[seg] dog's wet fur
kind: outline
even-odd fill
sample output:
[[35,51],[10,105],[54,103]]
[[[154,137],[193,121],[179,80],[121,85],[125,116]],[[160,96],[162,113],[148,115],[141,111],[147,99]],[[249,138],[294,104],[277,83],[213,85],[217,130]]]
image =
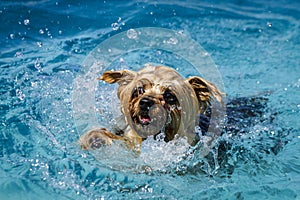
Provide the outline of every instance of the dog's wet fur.
[[[195,76],[185,79],[174,69],[164,66],[148,66],[136,72],[128,70],[114,71],[107,71],[98,79],[110,84],[116,83],[119,85],[117,94],[121,104],[121,110],[125,124],[124,128],[115,133],[113,133],[103,128],[93,129],[86,132],[79,140],[82,149],[93,149],[98,148],[104,145],[112,145],[115,140],[121,140],[131,149],[139,151],[143,141],[149,136],[154,136],[163,133],[165,142],[169,142],[176,137],[186,137],[189,144],[194,145],[201,139],[198,134],[195,134],[195,126],[197,126],[199,114],[205,115],[208,110],[212,109],[212,102],[216,102],[222,106],[223,93],[212,83],[200,77]],[[211,140],[215,139],[220,135],[213,135]]]

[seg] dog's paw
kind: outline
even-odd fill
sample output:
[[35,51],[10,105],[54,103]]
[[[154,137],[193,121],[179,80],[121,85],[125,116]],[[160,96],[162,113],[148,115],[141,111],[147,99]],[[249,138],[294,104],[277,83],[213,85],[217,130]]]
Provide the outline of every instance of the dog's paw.
[[107,131],[106,129],[102,128],[100,129],[94,129],[89,131],[82,136],[80,137],[79,141],[81,148],[85,150],[90,149],[97,149],[105,145],[110,145],[112,144],[114,139],[120,139],[115,135]]

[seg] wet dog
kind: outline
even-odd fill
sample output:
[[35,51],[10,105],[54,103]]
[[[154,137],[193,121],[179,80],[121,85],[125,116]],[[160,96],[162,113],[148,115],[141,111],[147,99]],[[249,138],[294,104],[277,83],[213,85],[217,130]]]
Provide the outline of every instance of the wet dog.
[[98,79],[110,84],[119,83],[117,94],[121,104],[121,111],[126,125],[117,133],[113,133],[104,128],[94,129],[87,132],[79,139],[80,144],[83,149],[93,149],[98,148],[104,145],[109,145],[113,144],[115,140],[121,140],[131,149],[139,151],[143,141],[149,136],[154,136],[154,138],[159,134],[163,134],[163,141],[168,142],[178,137],[186,137],[189,144],[194,145],[200,140],[199,136],[195,133],[196,119],[199,114],[204,113],[211,104],[212,101],[222,102],[222,94],[214,84],[202,78],[194,76],[187,79],[182,78],[178,72],[171,68],[164,66],[147,66],[137,72],[128,70],[114,71],[107,71]]

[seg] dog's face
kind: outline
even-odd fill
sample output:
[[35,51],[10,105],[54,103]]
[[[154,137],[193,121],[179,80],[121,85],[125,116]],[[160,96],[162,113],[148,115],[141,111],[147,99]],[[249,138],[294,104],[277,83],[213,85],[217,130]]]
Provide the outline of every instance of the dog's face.
[[[141,137],[145,138],[150,135],[155,135],[161,132],[165,132],[165,141],[169,141],[173,139],[175,134],[177,133],[180,125],[182,112],[180,101],[180,97],[177,93],[174,84],[174,80],[172,83],[170,78],[165,78],[169,75],[163,76],[159,75],[158,72],[154,73],[139,73],[136,78],[136,79],[130,87],[131,91],[131,95],[129,99],[129,111],[132,122],[132,126],[135,130]],[[123,99],[122,97],[121,102],[127,101],[127,98]]]
[[198,77],[194,77],[186,80],[181,77],[176,71],[170,68],[161,66],[149,66],[137,72],[127,70],[117,71],[106,71],[100,79],[112,84],[116,82],[119,84],[118,92],[118,96],[121,102],[121,110],[125,117],[127,122],[131,127],[140,137],[145,138],[151,135],[156,135],[162,132],[165,134],[164,141],[171,141],[177,133],[193,131],[195,126],[195,119],[198,113],[203,111],[209,103],[212,96],[216,96],[221,95],[214,85]]

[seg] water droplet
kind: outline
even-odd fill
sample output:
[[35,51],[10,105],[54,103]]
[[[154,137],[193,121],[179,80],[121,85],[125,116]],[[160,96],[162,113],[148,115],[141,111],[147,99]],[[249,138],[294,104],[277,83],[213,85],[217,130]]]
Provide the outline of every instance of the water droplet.
[[30,20],[28,19],[26,19],[23,21],[24,25],[29,25],[30,24]]
[[42,47],[42,42],[37,42],[38,47]]
[[37,85],[37,82],[31,82],[31,86],[34,88],[37,87],[38,83]]
[[58,32],[61,36],[62,32],[60,29]]
[[51,39],[52,37],[51,32],[49,31],[47,31],[47,37],[48,35]]
[[131,39],[133,39],[137,38],[137,34],[138,35],[136,31],[133,29],[129,29],[127,32],[127,37]]
[[35,60],[34,66],[38,71],[38,72],[42,71],[42,67],[40,62],[38,58]]
[[177,33],[180,35],[182,35],[184,32],[184,30],[179,30]]
[[13,39],[15,38],[15,35],[14,34],[10,34],[10,38]]
[[267,22],[267,26],[270,27],[272,27],[272,23],[271,22]]
[[25,99],[25,94],[23,94],[23,93],[20,89],[16,89],[16,93],[17,99],[18,97],[21,101]]
[[39,32],[40,34],[44,34],[44,30],[42,29],[40,29]]
[[113,30],[117,30],[122,29],[122,27],[120,27],[125,25],[125,24],[124,20],[122,23],[122,19],[120,16],[117,21],[117,22],[111,24],[111,26]]
[[112,29],[116,31],[117,30],[120,28],[118,23],[112,23],[111,25]]

